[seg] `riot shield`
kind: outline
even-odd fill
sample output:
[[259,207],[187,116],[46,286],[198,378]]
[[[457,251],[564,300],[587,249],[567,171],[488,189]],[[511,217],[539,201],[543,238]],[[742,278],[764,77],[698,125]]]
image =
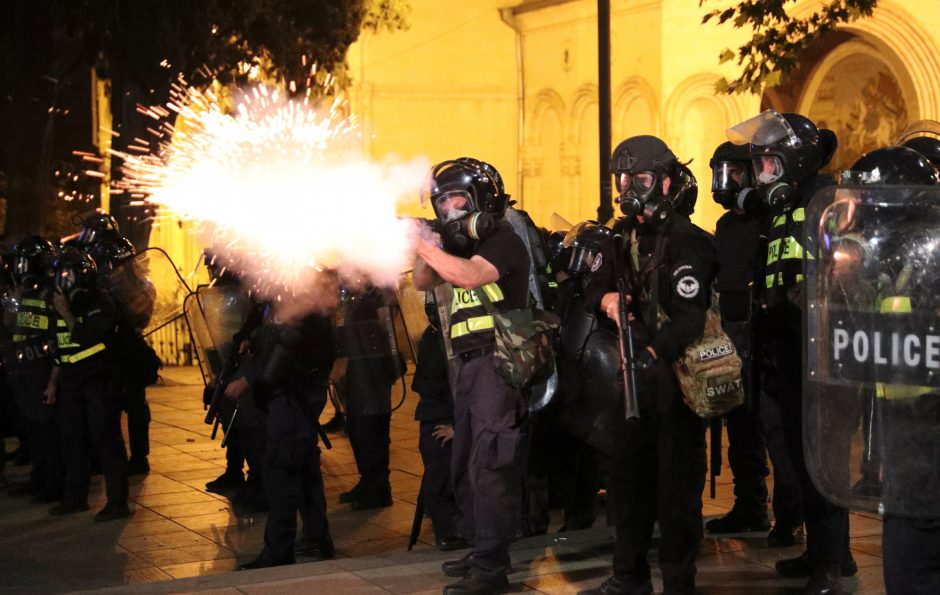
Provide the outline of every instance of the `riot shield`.
[[803,418],[806,465],[818,489],[832,501],[853,508],[918,518],[940,518],[940,415],[940,255],[940,189],[931,187],[869,186],[834,187],[819,191],[806,211],[806,326]]
[[198,287],[195,293],[185,300],[184,311],[206,384],[212,384],[231,352],[233,336],[244,325],[253,306],[253,302],[239,284],[222,284],[213,286],[203,285]]
[[167,253],[158,248],[149,248],[119,265],[109,273],[106,283],[106,288],[114,297],[135,328],[141,331],[144,337],[182,315],[184,301],[191,291]]

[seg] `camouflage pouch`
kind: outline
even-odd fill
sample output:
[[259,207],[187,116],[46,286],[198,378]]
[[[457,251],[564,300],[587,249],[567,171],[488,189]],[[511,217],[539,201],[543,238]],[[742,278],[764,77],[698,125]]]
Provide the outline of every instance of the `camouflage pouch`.
[[713,294],[712,304],[707,313],[704,333],[700,339],[689,346],[675,364],[675,369],[685,403],[700,417],[715,417],[723,415],[744,402],[745,395],[742,377],[742,362],[732,341],[722,328],[716,299]]
[[560,321],[554,313],[532,308],[519,309],[502,312],[497,312],[483,292],[479,292],[481,303],[494,320],[495,344],[495,359],[497,363],[497,371],[506,382],[517,389],[526,389],[549,378],[555,369],[553,342],[553,333],[559,326]]

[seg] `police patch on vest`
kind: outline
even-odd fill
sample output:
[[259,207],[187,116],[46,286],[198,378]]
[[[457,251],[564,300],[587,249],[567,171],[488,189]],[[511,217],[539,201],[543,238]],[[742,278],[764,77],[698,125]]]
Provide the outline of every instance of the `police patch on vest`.
[[711,346],[699,351],[699,359],[703,362],[712,360],[724,356],[732,354],[734,350],[733,346],[729,343]]
[[598,253],[595,257],[590,269],[592,273],[595,272],[602,266],[603,258],[601,253]]
[[695,297],[699,293],[700,285],[697,279],[690,275],[682,277],[677,283],[676,290],[679,296],[688,299]]

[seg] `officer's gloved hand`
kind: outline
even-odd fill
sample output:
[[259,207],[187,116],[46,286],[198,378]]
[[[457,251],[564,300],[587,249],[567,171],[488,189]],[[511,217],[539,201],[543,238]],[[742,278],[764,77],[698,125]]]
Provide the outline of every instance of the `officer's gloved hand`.
[[637,372],[643,372],[651,370],[656,366],[656,360],[648,349],[642,349],[636,357],[635,365]]

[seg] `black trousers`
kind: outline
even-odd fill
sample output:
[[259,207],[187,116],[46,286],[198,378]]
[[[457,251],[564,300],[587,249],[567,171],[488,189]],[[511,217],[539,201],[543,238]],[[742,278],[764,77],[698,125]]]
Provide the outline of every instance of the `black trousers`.
[[940,592],[940,521],[929,521],[886,515],[883,529],[884,579],[888,595],[932,595]]
[[64,474],[62,461],[56,429],[52,414],[52,407],[42,403],[42,393],[48,383],[50,367],[44,366],[14,375],[11,380],[20,415],[20,422],[30,445],[29,453],[31,465],[30,482],[35,488],[51,493],[61,492],[63,488]]
[[54,414],[65,471],[64,503],[87,503],[89,487],[89,465],[85,439],[86,432],[97,455],[104,475],[108,502],[115,505],[125,504],[128,496],[127,457],[120,426],[121,404],[115,390],[113,381],[104,368],[93,363],[81,370],[64,371],[60,378]]
[[273,560],[293,560],[297,525],[297,512],[301,515],[304,536],[311,541],[319,541],[329,537],[329,530],[317,432],[318,420],[326,402],[326,385],[317,385],[297,389],[290,393],[276,392],[268,404],[267,427],[267,440],[263,478],[265,493],[270,506],[264,532],[264,553]]
[[650,569],[647,557],[652,541],[654,522],[658,520],[660,529],[659,560],[665,592],[692,593],[695,585],[696,560],[702,535],[702,491],[704,487],[706,468],[704,424],[682,401],[677,381],[670,367],[661,364],[640,378],[643,386],[640,390],[641,420],[629,423],[629,446],[623,457],[611,458],[608,491],[609,516],[615,525],[617,534],[613,559],[614,573],[641,579],[649,579]]
[[[771,346],[775,373],[766,388],[767,400],[762,405],[776,414],[778,426],[765,428],[777,483],[777,460],[783,460],[791,464],[797,479],[803,519],[806,525],[807,541],[806,549],[810,564],[815,568],[839,566],[852,560],[849,544],[848,510],[827,500],[812,481],[805,460],[803,434],[802,353],[799,337],[778,335]],[[832,440],[843,440],[847,444],[857,417],[849,415],[845,417],[846,428],[832,427]],[[796,514],[790,502],[776,502],[778,495],[775,484],[774,499],[775,515],[781,505],[786,506],[788,515]],[[846,449],[845,468],[848,475],[848,449]],[[829,398],[839,398],[834,394]]]
[[149,440],[149,427],[151,420],[151,412],[146,397],[146,387],[130,387],[125,385],[123,389],[125,402],[124,409],[127,414],[128,440],[131,458],[138,459],[146,458],[150,453]]
[[425,510],[430,518],[434,529],[437,540],[451,538],[458,534],[457,526],[459,513],[451,479],[452,442],[443,443],[432,435],[436,425],[453,425],[453,418],[433,421],[420,421],[419,448],[424,468],[421,490]]
[[521,395],[497,375],[493,355],[485,355],[464,363],[457,377],[452,469],[456,498],[461,512],[460,533],[473,543],[471,575],[483,578],[504,575],[510,566],[509,547],[520,525],[522,488],[526,456],[520,424],[524,411]]
[[363,490],[362,495],[366,496],[378,492],[384,492],[389,490],[390,424],[391,414],[367,415],[355,415],[349,411],[347,415],[346,429],[360,475],[360,483]]

